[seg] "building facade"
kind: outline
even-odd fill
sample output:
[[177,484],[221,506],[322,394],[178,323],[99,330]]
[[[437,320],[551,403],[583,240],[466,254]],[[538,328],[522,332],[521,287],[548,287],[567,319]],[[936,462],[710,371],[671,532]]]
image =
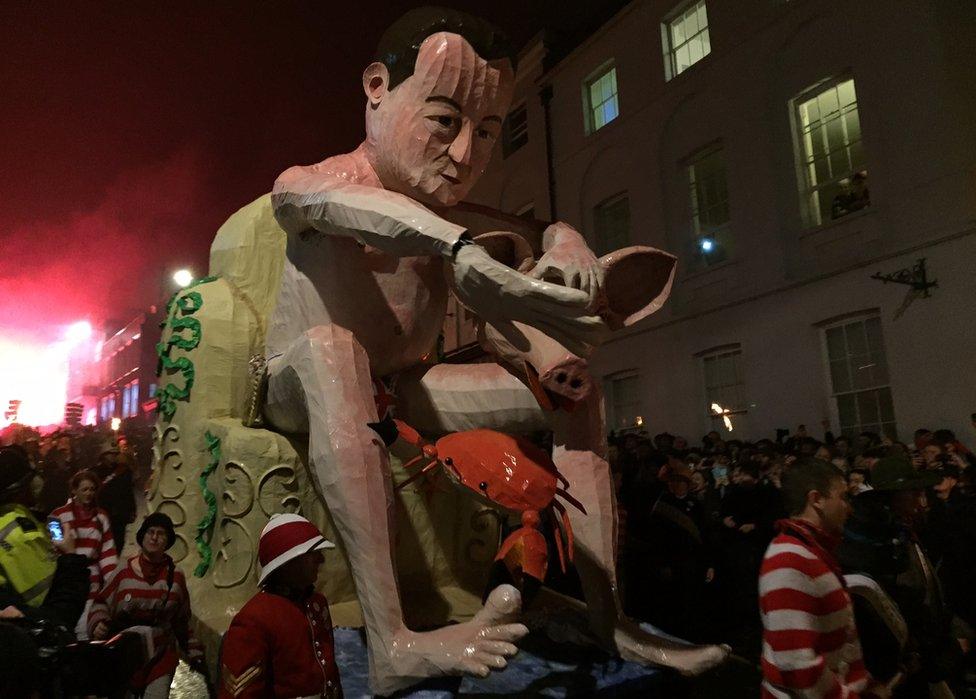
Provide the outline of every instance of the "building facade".
[[95,420],[97,424],[110,423],[115,418],[149,424],[155,422],[157,357],[155,347],[160,337],[160,323],[163,318],[163,309],[154,305],[128,322],[103,342],[97,359],[96,370],[99,381]]
[[[650,245],[678,255],[678,274],[670,300],[661,311],[598,350],[590,365],[604,381],[610,427],[668,431],[693,437],[723,425],[712,404],[730,412],[734,436],[756,438],[804,423],[816,435],[822,421],[847,434],[870,430],[909,440],[916,427],[949,427],[971,442],[970,414],[976,411],[976,381],[969,366],[976,349],[976,277],[969,271],[976,249],[976,97],[971,78],[976,72],[971,36],[976,29],[976,5],[962,0],[928,0],[895,6],[882,0],[855,3],[826,0],[634,0],[571,51],[555,56],[541,35],[522,51],[515,96],[499,149],[471,200],[509,212],[576,225],[599,254],[628,245]],[[445,336],[448,353],[473,339],[461,309],[449,318]],[[899,272],[915,286],[871,278]]]

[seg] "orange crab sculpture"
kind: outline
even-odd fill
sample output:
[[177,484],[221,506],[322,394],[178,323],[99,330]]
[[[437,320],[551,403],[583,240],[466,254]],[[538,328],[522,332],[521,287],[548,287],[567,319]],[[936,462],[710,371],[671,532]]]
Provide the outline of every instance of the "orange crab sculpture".
[[422,453],[404,466],[409,470],[426,459],[429,463],[395,487],[400,489],[422,477],[441,464],[448,478],[507,510],[521,513],[521,527],[510,534],[501,545],[495,560],[503,562],[511,575],[521,586],[526,575],[541,583],[545,578],[547,566],[547,547],[545,538],[538,528],[543,510],[555,510],[560,517],[553,517],[553,531],[562,572],[566,571],[566,559],[573,561],[573,534],[566,506],[556,499],[557,495],[585,514],[583,505],[567,492],[569,483],[558,471],[549,455],[526,439],[487,429],[479,429],[449,434],[432,443],[423,439],[416,430],[400,420],[394,420],[400,438],[422,449]]

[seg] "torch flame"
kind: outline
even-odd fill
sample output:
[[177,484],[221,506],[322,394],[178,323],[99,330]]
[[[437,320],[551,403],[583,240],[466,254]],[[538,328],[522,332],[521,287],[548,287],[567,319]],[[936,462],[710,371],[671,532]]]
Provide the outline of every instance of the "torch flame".
[[711,410],[715,416],[721,415],[726,428],[729,432],[733,431],[733,425],[730,416],[731,410],[723,407],[717,403],[713,402],[711,405]]

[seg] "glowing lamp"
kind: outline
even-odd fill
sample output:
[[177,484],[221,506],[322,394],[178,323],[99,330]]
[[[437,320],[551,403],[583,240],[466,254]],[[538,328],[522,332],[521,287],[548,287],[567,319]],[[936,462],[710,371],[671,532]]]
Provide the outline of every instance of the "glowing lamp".
[[699,244],[700,248],[704,253],[708,253],[712,251],[715,247],[715,243],[713,239],[707,237],[700,239]]
[[85,321],[78,321],[69,326],[65,334],[66,340],[72,344],[77,344],[83,342],[91,337],[92,333],[92,328],[89,322]]
[[187,269],[180,269],[173,274],[172,279],[179,287],[184,288],[190,285],[194,279],[191,271]]
[[111,420],[111,429],[114,431],[118,431],[120,427],[121,423],[121,419],[118,417],[113,417]]
[[643,427],[643,420],[642,416],[636,416],[634,425],[638,427]]

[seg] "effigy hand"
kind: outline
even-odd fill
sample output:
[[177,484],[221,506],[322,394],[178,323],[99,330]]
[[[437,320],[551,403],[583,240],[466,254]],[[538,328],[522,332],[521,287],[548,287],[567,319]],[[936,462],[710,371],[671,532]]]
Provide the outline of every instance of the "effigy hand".
[[459,301],[487,322],[500,321],[520,321],[537,328],[573,352],[585,352],[587,346],[600,345],[610,330],[600,317],[587,314],[590,296],[582,290],[550,283],[518,272],[491,258],[483,248],[473,244],[459,247],[453,263],[454,288]]

